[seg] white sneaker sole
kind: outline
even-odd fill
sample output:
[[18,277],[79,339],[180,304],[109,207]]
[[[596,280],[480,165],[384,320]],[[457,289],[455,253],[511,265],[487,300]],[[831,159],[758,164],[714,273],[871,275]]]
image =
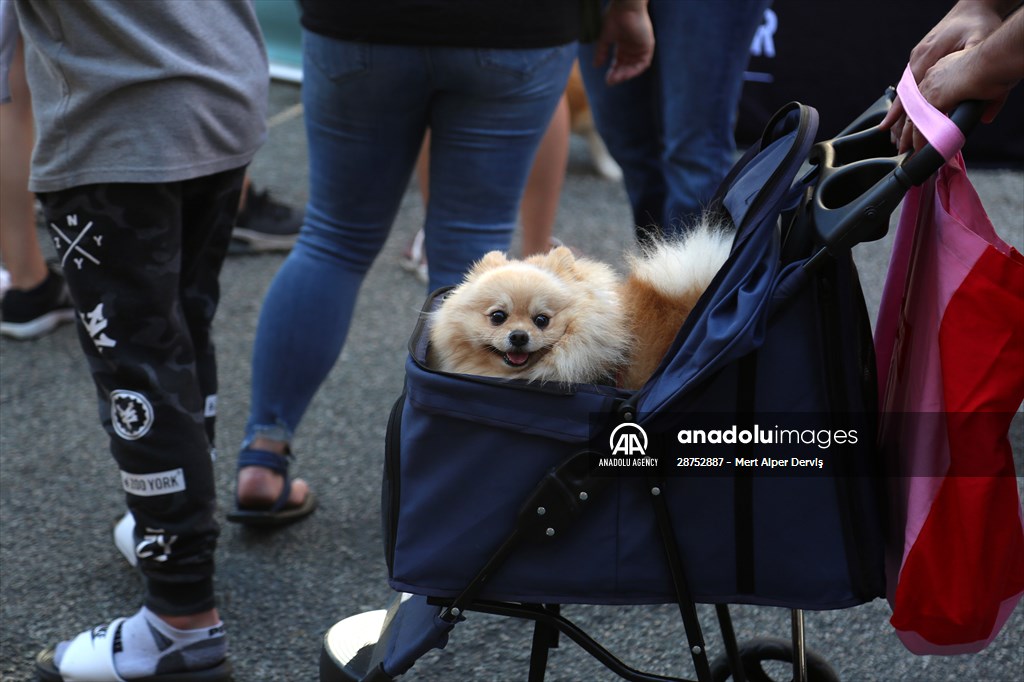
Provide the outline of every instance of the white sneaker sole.
[[27,322],[19,323],[0,321],[0,334],[19,340],[26,340],[36,338],[49,333],[61,325],[75,320],[75,312],[71,309],[54,311]]

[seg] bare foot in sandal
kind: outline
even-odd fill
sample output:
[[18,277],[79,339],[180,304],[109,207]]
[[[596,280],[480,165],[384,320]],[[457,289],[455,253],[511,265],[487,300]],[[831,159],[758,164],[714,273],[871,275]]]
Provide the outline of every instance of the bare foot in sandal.
[[237,509],[227,514],[227,520],[251,526],[274,526],[286,524],[303,518],[315,509],[316,500],[306,481],[302,479],[290,479],[287,474],[291,457],[285,453],[288,446],[284,443],[257,438],[239,455],[239,466],[236,496]]
[[[284,477],[280,474],[265,468],[257,466],[251,466],[240,469],[238,473],[238,504],[244,508],[251,508],[270,507],[280,495],[284,484]],[[299,478],[291,480],[292,487],[286,505],[288,507],[300,506],[305,499],[310,490],[306,480]]]

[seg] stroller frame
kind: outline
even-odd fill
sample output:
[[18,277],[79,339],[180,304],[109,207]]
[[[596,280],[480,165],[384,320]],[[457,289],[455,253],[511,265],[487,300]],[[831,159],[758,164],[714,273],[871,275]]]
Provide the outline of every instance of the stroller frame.
[[[340,621],[325,635],[320,664],[320,682],[387,682],[404,673],[424,652],[446,645],[448,631],[470,611],[534,621],[528,680],[543,682],[550,649],[558,646],[560,634],[568,637],[611,671],[630,682],[689,682],[680,678],[639,671],[624,663],[563,615],[559,604],[479,598],[493,576],[524,540],[544,542],[563,535],[569,526],[612,479],[592,474],[593,452],[583,449],[550,469],[523,502],[512,530],[472,578],[452,597],[418,597],[410,595],[396,598],[389,609],[359,614]],[[893,155],[887,132],[876,127],[895,96],[892,89],[835,137],[815,145],[809,159],[818,178],[813,196],[805,196],[793,213],[803,212],[805,221],[792,221],[781,251],[811,253],[802,268],[812,274],[836,256],[847,255],[854,245],[883,237],[890,217],[909,187],[923,183],[945,162],[930,145],[913,155]],[[711,664],[665,495],[665,478],[651,475],[644,479],[698,682],[727,679],[745,682],[747,665],[778,656],[759,657],[738,643],[727,604],[714,601],[725,653]],[[791,641],[785,658],[793,663],[793,679],[799,682],[837,679],[828,664],[806,648],[803,610],[791,607]],[[965,133],[980,120],[981,104],[971,102],[961,105],[951,118]],[[635,396],[616,403],[619,423],[633,422],[637,414]],[[388,430],[391,439],[393,425],[400,422],[405,395],[395,404]],[[725,187],[756,149],[751,149],[723,183]],[[738,414],[749,416],[753,405],[742,407]],[[860,160],[863,151],[878,158]],[[429,633],[412,635],[420,626]],[[778,113],[768,128],[778,123]],[[699,314],[702,301],[692,315]]]
[[[450,602],[428,599],[428,603],[444,604],[441,618],[453,623],[466,610],[532,619],[536,624],[531,655],[530,682],[542,682],[547,658],[547,650],[557,645],[557,633],[562,632],[623,678],[635,682],[678,679],[651,675],[634,670],[613,656],[588,635],[559,614],[559,606],[531,605],[518,605],[500,602],[476,602],[475,598],[492,573],[523,538],[543,532],[545,537],[553,537],[579,513],[601,482],[601,478],[579,477],[574,473],[587,463],[590,453],[584,451],[555,468],[544,478],[524,505],[519,522],[513,532],[461,594]],[[700,682],[710,679],[710,670],[705,643],[694,601],[688,587],[679,550],[673,538],[670,517],[661,494],[663,483],[650,477],[647,484],[677,596],[677,601],[695,668]],[[726,648],[735,655],[736,645],[734,636]],[[732,632],[727,610],[719,613],[720,620],[724,617]]]
[[[591,453],[583,451],[554,469],[543,479],[524,505],[516,528],[461,594],[453,600],[427,598],[427,603],[442,606],[442,618],[453,624],[467,611],[532,620],[535,624],[531,650],[528,682],[544,682],[549,650],[558,646],[559,633],[564,634],[618,676],[630,682],[692,682],[686,679],[644,672],[627,665],[560,613],[560,605],[514,603],[475,599],[491,574],[520,541],[542,528],[544,536],[553,537],[578,514],[602,481],[599,477],[579,477],[576,473]],[[661,492],[664,482],[650,476],[646,481],[677,597],[677,602],[698,682],[709,682],[713,679],[705,640],[693,597],[688,586],[679,549],[672,532],[670,515]],[[716,614],[723,639],[726,660],[736,682],[746,682],[739,646],[727,604],[716,604]],[[803,613],[802,609],[791,609],[793,681],[807,682],[808,669]],[[626,420],[631,417],[628,407],[620,413]]]
[[[544,682],[549,650],[558,646],[558,633],[564,634],[611,671],[628,682],[690,682],[686,679],[640,671],[624,663],[572,622],[560,615],[558,605],[535,605],[494,602],[476,602],[470,610],[482,613],[526,619],[535,621],[535,629],[532,643],[528,682]],[[724,657],[717,660],[726,662],[730,671],[737,671],[733,678],[737,682],[747,682],[743,667],[740,646],[735,634],[728,605],[718,603],[715,607],[725,651]],[[794,682],[807,682],[809,673],[808,652],[805,645],[804,613],[799,609],[791,609],[792,630],[790,642]],[[698,675],[714,675],[707,658],[707,651],[703,646],[693,645],[690,649]],[[695,622],[697,636],[700,637],[700,624]],[[811,659],[821,666],[817,659]]]
[[[454,626],[468,611],[534,621],[528,682],[544,682],[549,651],[559,645],[559,635],[565,635],[619,677],[630,682],[694,682],[688,679],[645,672],[626,664],[562,614],[560,605],[506,602],[476,598],[491,576],[523,540],[557,537],[582,511],[585,504],[607,479],[577,475],[591,453],[582,451],[547,474],[524,505],[515,529],[461,593],[453,599],[427,598],[427,605],[442,607],[440,618]],[[678,546],[671,531],[671,519],[661,491],[663,482],[650,478],[646,481],[677,596],[677,602],[698,682],[709,682],[714,679],[700,621],[687,582]],[[321,682],[383,682],[395,679],[383,670],[380,660],[384,654],[383,647],[373,642],[371,652],[342,661],[325,644],[321,659]],[[746,682],[740,648],[727,604],[715,604],[725,652],[715,668],[727,664],[735,682]],[[791,655],[794,682],[808,682],[808,654],[805,644],[804,616],[802,609],[791,609]],[[827,665],[813,653],[812,661],[819,671],[828,671]],[[389,618],[385,616],[380,641],[386,641]],[[400,609],[400,601],[396,600],[391,611]]]

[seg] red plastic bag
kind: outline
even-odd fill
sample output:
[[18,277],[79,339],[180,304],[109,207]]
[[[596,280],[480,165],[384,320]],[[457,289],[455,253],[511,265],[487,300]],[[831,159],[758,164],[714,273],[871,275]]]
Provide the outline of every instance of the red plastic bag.
[[1008,432],[1010,421],[1024,398],[1024,257],[998,237],[964,169],[959,152],[930,181],[910,191],[904,201],[875,334],[881,397],[881,442],[892,471],[892,536],[888,549],[889,600],[893,610],[891,621],[904,645],[916,654],[955,654],[979,652],[994,639],[1024,592],[1024,529]]

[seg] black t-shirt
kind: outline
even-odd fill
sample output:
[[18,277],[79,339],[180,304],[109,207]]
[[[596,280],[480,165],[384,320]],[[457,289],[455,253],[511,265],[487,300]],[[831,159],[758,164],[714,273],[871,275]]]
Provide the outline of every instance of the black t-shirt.
[[439,45],[456,47],[535,48],[561,45],[580,39],[582,30],[581,5],[586,0],[300,0],[302,9],[301,24],[309,31],[335,38],[354,41],[411,45]]

